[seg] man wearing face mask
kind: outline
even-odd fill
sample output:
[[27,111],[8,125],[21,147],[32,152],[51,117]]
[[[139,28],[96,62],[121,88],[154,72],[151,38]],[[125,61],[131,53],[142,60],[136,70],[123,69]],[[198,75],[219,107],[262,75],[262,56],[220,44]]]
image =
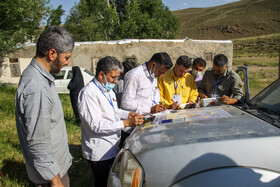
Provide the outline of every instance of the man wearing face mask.
[[119,150],[119,142],[122,129],[126,127],[134,127],[143,124],[143,116],[135,113],[119,109],[117,103],[116,96],[112,89],[117,84],[119,75],[123,70],[122,64],[114,57],[106,56],[97,62],[96,74],[95,78],[80,91],[78,102],[78,106],[81,122],[81,127],[82,139],[81,141],[83,154],[84,158],[88,161],[91,166],[95,180],[95,186],[100,187],[107,186],[107,180],[110,168]]
[[226,56],[222,54],[219,54],[214,57],[213,68],[208,69],[205,73],[203,77],[202,81],[198,89],[200,96],[201,99],[210,97],[214,97],[218,98],[219,102],[223,103],[224,104],[234,104],[238,102],[239,101],[241,102],[243,98],[242,87],[242,82],[240,78],[237,73],[228,68],[228,60]]
[[151,59],[147,62],[135,68],[127,73],[124,79],[124,89],[122,99],[121,108],[131,111],[139,113],[145,115],[151,113],[157,113],[165,110],[165,107],[159,103],[160,99],[159,91],[157,87],[157,81],[156,77],[164,74],[167,70],[172,68],[173,64],[171,59],[169,55],[165,52],[161,52],[153,55]]
[[191,60],[192,59],[187,56],[180,56],[177,60],[175,66],[165,74],[162,76],[158,78],[158,84],[160,92],[161,101],[163,105],[167,108],[172,109],[178,109],[180,105],[186,103],[193,104],[196,102],[198,95],[197,87],[194,79],[192,75],[188,73],[192,63],[191,64]]
[[197,87],[199,86],[201,82],[203,77],[202,73],[206,66],[206,61],[204,59],[200,58],[196,58],[193,60],[192,69],[192,70],[188,72],[191,73],[195,79],[195,80]]

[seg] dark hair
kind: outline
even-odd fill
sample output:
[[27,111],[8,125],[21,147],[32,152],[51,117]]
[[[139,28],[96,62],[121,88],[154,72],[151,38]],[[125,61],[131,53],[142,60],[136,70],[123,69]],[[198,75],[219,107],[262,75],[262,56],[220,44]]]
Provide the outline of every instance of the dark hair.
[[182,65],[186,68],[189,69],[191,67],[192,63],[191,58],[187,57],[189,56],[182,55],[184,56],[181,56],[177,59],[176,64],[178,65]]
[[193,65],[194,67],[197,63],[199,66],[206,67],[206,61],[202,58],[195,58],[193,61],[192,67]]
[[37,42],[36,47],[36,56],[41,57],[45,57],[50,49],[55,49],[59,56],[61,53],[65,53],[69,51],[71,51],[72,52],[74,48],[74,40],[70,33],[69,33],[64,29],[58,26],[52,26],[48,28],[40,35],[40,36]]
[[172,61],[169,55],[165,52],[161,52],[159,53],[155,53],[152,57],[148,62],[148,63],[155,62],[160,65],[164,65],[166,68],[167,69],[171,69],[173,65]]
[[214,59],[214,65],[218,67],[223,67],[227,65],[228,65],[228,60],[226,56],[222,54],[219,54],[215,56]]
[[97,64],[96,71],[96,76],[98,76],[99,72],[103,71],[106,75],[107,74],[112,70],[116,70],[120,71],[121,74],[123,71],[123,66],[119,60],[118,60],[114,57],[110,56],[106,56],[106,57],[100,59]]
[[122,73],[126,73],[132,69],[136,67],[137,67],[137,66],[136,62],[132,59],[127,59],[123,62],[122,63],[122,64],[124,68],[124,72]]

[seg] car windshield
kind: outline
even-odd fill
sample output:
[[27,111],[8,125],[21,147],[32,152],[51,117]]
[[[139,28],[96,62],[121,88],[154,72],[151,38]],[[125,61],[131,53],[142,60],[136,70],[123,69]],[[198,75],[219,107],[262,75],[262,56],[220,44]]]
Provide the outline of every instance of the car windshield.
[[254,106],[258,108],[260,108],[275,112],[276,113],[280,114],[280,79],[278,79],[278,80],[274,82],[269,86],[262,91],[253,98],[250,103]]
[[95,75],[90,71],[86,69],[84,71],[90,75],[93,76]]
[[61,70],[59,73],[54,75],[54,78],[57,79],[63,79],[66,72],[65,70]]

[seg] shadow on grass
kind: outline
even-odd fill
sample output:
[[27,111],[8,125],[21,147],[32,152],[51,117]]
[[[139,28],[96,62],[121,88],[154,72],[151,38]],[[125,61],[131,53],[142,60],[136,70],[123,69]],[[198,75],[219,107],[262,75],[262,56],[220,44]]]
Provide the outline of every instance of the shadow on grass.
[[[78,187],[83,186],[87,187],[92,186],[92,176],[91,169],[87,161],[83,158],[82,154],[81,145],[69,145],[70,151],[73,158],[72,163],[72,165],[68,171],[70,182],[71,187]],[[3,160],[3,166],[4,167],[0,168],[2,172],[4,177],[0,180],[0,185],[1,187],[2,180],[7,184],[11,184],[12,183],[16,185],[16,186],[20,185],[21,186],[34,186],[34,185],[29,179],[27,174],[25,165],[23,162],[17,161],[12,158],[11,159],[7,159]]]
[[69,145],[70,151],[73,158],[72,162],[72,166],[70,168],[68,172],[70,180],[70,183],[71,187],[78,187],[83,186],[87,187],[92,186],[92,172],[90,167],[87,161],[83,158],[82,154],[82,150],[81,145]]
[[34,185],[28,178],[25,166],[26,165],[22,162],[17,161],[12,158],[13,159],[5,159],[3,162],[3,167],[1,168],[4,178],[3,176],[3,181],[9,181],[10,183],[14,183],[21,184],[25,186],[34,186]]

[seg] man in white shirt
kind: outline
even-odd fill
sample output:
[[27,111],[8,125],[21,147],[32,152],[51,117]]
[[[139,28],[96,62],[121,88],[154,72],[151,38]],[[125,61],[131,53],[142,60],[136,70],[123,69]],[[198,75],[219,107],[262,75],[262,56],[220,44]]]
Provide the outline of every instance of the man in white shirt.
[[84,158],[88,160],[91,166],[95,179],[95,186],[100,187],[107,186],[107,180],[110,168],[119,150],[119,142],[121,131],[125,127],[134,127],[143,124],[143,116],[135,113],[119,109],[117,103],[116,96],[112,89],[118,81],[118,77],[123,70],[122,64],[114,57],[107,56],[99,60],[97,65],[95,78],[81,90],[78,100],[78,106],[81,122],[82,141],[81,141],[83,154]]
[[159,90],[157,86],[157,81],[156,77],[157,77],[163,74],[168,70],[172,68],[173,64],[171,59],[169,55],[165,52],[161,52],[153,55],[151,59],[147,62],[135,68],[127,73],[124,79],[124,89],[122,99],[121,108],[131,111],[139,113],[145,115],[151,113],[157,113],[166,110],[164,106],[160,104],[160,97]]

